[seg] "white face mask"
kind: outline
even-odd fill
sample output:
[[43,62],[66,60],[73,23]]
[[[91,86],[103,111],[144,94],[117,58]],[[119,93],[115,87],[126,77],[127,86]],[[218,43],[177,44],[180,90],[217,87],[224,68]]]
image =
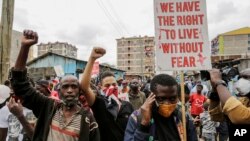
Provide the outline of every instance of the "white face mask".
[[239,93],[239,95],[243,96],[247,95],[250,91],[250,81],[246,79],[240,78],[242,79],[240,79],[235,83],[235,87]]

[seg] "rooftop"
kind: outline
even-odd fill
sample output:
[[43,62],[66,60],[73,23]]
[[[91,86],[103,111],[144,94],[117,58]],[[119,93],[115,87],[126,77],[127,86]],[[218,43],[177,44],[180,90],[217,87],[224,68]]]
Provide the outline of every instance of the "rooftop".
[[234,30],[224,33],[220,34],[221,35],[227,35],[225,36],[230,35],[239,35],[250,34],[250,27],[245,27],[241,28]]

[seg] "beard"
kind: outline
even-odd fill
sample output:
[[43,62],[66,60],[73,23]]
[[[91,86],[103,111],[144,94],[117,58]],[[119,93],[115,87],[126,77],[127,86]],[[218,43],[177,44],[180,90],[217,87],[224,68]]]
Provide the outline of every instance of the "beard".
[[[76,105],[77,105],[78,101],[78,96],[62,96],[62,102],[66,107],[70,108]],[[70,99],[66,99],[69,97],[73,97]]]

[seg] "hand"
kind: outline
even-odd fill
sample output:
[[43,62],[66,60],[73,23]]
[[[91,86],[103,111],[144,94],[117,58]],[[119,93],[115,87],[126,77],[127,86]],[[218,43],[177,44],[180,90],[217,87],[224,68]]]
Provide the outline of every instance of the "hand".
[[221,70],[216,69],[212,69],[210,72],[210,76],[212,85],[214,86],[215,84],[216,83],[221,80],[222,80],[222,75],[220,71]]
[[103,56],[104,54],[105,56],[106,50],[104,48],[98,47],[94,47],[91,53],[91,58],[95,59],[95,60]]
[[31,30],[24,30],[23,33],[22,40],[21,38],[21,43],[22,47],[29,47],[37,43],[38,41],[38,37],[37,33]]
[[200,122],[200,120],[199,116],[196,116],[193,121],[195,123]]
[[23,107],[21,103],[20,104],[20,100],[18,100],[17,104],[15,100],[15,99],[11,97],[9,101],[8,103],[7,101],[7,107],[8,107],[10,112],[18,118],[22,116],[23,116]]
[[152,106],[155,100],[155,96],[152,92],[141,107],[141,111],[142,117],[141,124],[145,126],[149,125],[151,119],[152,113]]

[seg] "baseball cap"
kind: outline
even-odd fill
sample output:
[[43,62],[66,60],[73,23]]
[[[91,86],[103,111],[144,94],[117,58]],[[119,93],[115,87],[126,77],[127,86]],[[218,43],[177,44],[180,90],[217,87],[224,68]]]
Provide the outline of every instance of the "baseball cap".
[[10,88],[4,85],[0,85],[0,104],[4,103],[6,100],[6,99],[10,97],[10,90],[11,92]]

